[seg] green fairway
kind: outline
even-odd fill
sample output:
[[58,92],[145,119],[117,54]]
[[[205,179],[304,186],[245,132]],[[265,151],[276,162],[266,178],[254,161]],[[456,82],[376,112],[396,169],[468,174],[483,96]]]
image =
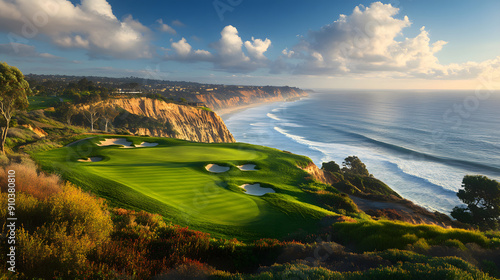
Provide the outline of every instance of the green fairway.
[[60,103],[61,101],[65,102],[69,100],[67,97],[42,96],[29,96],[28,99],[29,103],[29,107],[28,109],[29,111],[33,110],[44,109],[51,107],[53,107]]
[[[155,147],[123,149],[118,146],[101,147],[95,144],[104,137],[84,140],[73,145],[33,155],[44,168],[61,173],[64,178],[109,200],[112,205],[122,207],[159,213],[178,224],[192,228],[207,231],[219,236],[232,236],[244,239],[252,239],[264,237],[280,237],[300,232],[312,232],[317,229],[319,220],[325,216],[335,214],[317,206],[311,195],[302,191],[298,186],[306,182],[306,173],[296,166],[305,166],[310,162],[308,158],[287,153],[274,149],[246,144],[216,144],[194,143],[175,139],[142,137],[125,137],[136,145],[144,141],[160,143]],[[239,185],[259,183],[266,188],[271,188],[276,192],[258,196],[248,195]],[[204,168],[209,164],[217,164],[230,167],[229,171],[221,173],[211,173]],[[241,171],[237,166],[244,164],[256,164],[258,171]],[[93,162],[77,162],[90,156],[101,157],[103,161]]]

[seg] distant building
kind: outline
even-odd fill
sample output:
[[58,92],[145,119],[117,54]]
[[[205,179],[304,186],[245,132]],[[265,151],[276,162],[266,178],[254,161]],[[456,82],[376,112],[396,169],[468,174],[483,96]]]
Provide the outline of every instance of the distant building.
[[142,91],[140,91],[134,90],[136,91],[129,89],[124,89],[118,88],[117,91],[118,89],[118,93],[129,94],[142,94]]

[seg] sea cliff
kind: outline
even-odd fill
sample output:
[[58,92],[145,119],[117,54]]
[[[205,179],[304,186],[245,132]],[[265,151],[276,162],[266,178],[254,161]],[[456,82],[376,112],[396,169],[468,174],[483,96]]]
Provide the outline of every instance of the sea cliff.
[[147,135],[161,137],[169,137],[199,142],[235,142],[235,140],[220,117],[216,113],[191,106],[180,105],[142,97],[144,98],[116,99],[111,101],[111,104],[121,108],[132,114],[143,116],[164,122],[168,122],[171,126],[173,132],[167,132],[164,130],[139,127],[129,128],[130,132],[140,135]]
[[205,103],[210,108],[216,110],[239,106],[249,105],[255,103],[274,102],[279,101],[294,100],[304,96],[308,96],[307,92],[297,88],[289,87],[254,87],[250,89],[246,88],[229,90],[218,92],[207,93],[188,96],[191,101]]

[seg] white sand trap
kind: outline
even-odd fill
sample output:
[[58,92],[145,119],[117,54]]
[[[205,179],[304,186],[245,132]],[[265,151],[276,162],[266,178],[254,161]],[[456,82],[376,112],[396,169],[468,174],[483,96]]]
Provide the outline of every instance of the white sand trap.
[[154,147],[158,145],[158,143],[151,143],[147,142],[143,142],[139,145],[136,145],[134,146],[138,148],[143,147]]
[[241,165],[237,166],[240,170],[245,171],[257,171],[259,170],[255,169],[256,165],[254,164],[244,164],[246,165]]
[[259,183],[255,184],[245,184],[238,187],[245,189],[247,194],[258,196],[261,196],[267,193],[275,193],[275,191],[271,188],[262,188]]
[[104,159],[100,157],[89,157],[89,158],[85,160],[83,159],[78,159],[79,162],[96,162],[101,161]]
[[128,141],[124,138],[113,138],[109,139],[106,139],[98,144],[98,146],[104,146],[119,145],[124,146],[120,148],[133,148],[135,147],[130,145],[133,143]]
[[230,167],[222,166],[215,164],[209,164],[205,166],[206,170],[210,172],[217,173],[221,173],[226,172],[230,170]]

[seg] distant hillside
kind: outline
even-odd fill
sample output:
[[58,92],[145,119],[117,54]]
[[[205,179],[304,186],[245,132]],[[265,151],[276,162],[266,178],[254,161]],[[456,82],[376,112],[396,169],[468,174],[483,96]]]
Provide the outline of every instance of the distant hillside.
[[265,87],[234,87],[209,93],[191,95],[185,99],[192,101],[205,103],[210,108],[214,109],[214,110],[257,103],[268,102],[292,100],[309,95],[306,92],[300,89],[291,87],[273,87],[267,86]]
[[77,93],[81,94],[88,91],[105,95],[150,96],[160,97],[165,100],[176,103],[202,103],[214,110],[257,103],[292,100],[308,95],[306,91],[295,87],[283,86],[257,86],[239,85],[205,84],[190,82],[143,79],[135,77],[121,78],[93,77],[53,75],[38,75],[30,74],[26,76],[35,94],[46,96],[73,96]]

